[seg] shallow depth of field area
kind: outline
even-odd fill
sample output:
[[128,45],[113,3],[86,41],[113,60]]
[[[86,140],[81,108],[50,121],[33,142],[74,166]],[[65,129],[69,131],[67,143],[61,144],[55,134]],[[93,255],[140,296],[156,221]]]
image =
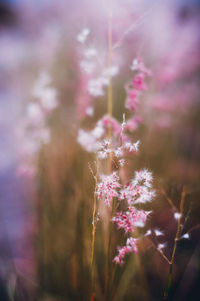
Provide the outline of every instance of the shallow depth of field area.
[[0,214],[0,300],[5,301],[151,301],[200,301],[200,131],[200,1],[173,0],[43,0],[39,1],[11,0],[1,0],[0,5]]

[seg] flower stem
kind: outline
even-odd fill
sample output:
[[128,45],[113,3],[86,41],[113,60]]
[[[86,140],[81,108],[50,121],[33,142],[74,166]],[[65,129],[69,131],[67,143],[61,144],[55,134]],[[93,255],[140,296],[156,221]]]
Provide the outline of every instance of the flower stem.
[[96,173],[95,175],[91,167],[89,165],[89,168],[95,181],[95,185],[93,202],[93,206],[92,223],[92,236],[91,253],[91,286],[92,290],[91,301],[95,300],[95,272],[94,257],[95,241],[96,223],[95,218],[97,205],[97,201],[96,192],[97,186],[98,168],[98,161],[97,159],[96,166]]
[[94,254],[95,238],[95,234],[96,228],[95,223],[96,207],[96,190],[95,188],[94,197],[93,209],[92,226],[92,244],[91,261],[91,272],[92,286],[92,290],[93,294],[95,290],[95,285],[94,268]]
[[173,271],[173,267],[175,256],[176,251],[177,247],[177,243],[180,238],[181,232],[181,221],[184,208],[184,203],[186,194],[186,190],[184,186],[183,188],[182,195],[181,194],[180,209],[180,217],[178,218],[177,227],[176,235],[174,241],[174,245],[170,262],[169,270],[168,279],[167,287],[164,293],[164,300],[168,300],[168,297],[171,289],[172,281]]
[[[112,226],[112,222],[111,220],[113,215],[114,209],[114,198],[112,201],[111,210],[109,213],[109,226],[108,239],[108,243],[106,260],[106,264],[105,285],[105,298],[108,299],[109,291],[109,280],[111,275],[110,266],[111,268],[110,262],[111,242]],[[110,120],[108,128],[108,138],[111,142],[111,148],[112,146],[112,126],[111,122],[113,106],[112,105],[113,98],[112,91],[112,76],[110,76],[109,81],[107,97],[107,107],[108,115]],[[110,69],[112,66],[112,9],[110,9],[108,23],[108,65]],[[112,151],[109,155],[108,162],[108,171],[110,175],[112,172]],[[111,6],[111,2],[110,0],[110,4]]]
[[[108,127],[108,138],[111,142],[111,146],[112,144],[112,126],[111,122],[113,106],[112,108],[112,97],[113,99],[112,92],[112,76],[110,76],[109,81],[107,96],[107,108],[108,114],[110,121]],[[108,27],[108,65],[110,69],[112,66],[112,14],[111,10],[109,14]],[[109,173],[113,172],[112,171],[112,151],[109,155],[109,165],[108,163]]]

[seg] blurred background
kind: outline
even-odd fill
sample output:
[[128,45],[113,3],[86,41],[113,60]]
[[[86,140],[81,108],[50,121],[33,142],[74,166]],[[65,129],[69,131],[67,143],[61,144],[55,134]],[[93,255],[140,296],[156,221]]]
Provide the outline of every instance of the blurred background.
[[[0,0],[0,270],[0,300],[17,300],[21,301],[38,300],[46,301],[77,300],[90,300],[91,290],[90,268],[93,197],[94,183],[87,164],[95,159],[77,144],[77,131],[79,127],[92,128],[97,120],[106,112],[106,100],[92,100],[84,91],[84,78],[80,66],[83,49],[82,44],[77,41],[77,35],[85,28],[90,28],[89,45],[98,49],[100,65],[104,63],[107,50],[107,20],[109,5],[106,1],[101,0]],[[152,77],[148,80],[148,90],[143,94],[140,106],[141,125],[133,132],[133,138],[141,140],[141,149],[139,155],[129,162],[130,178],[136,169],[147,167],[153,172],[156,197],[149,207],[153,212],[148,226],[160,228],[165,233],[160,242],[167,243],[164,251],[167,256],[171,254],[176,228],[176,221],[173,217],[173,210],[166,201],[165,193],[178,207],[183,186],[188,188],[184,211],[186,218],[184,228],[191,238],[179,242],[176,256],[173,282],[170,300],[200,300],[200,243],[199,239],[200,195],[199,185],[200,175],[200,41],[200,1],[194,0],[115,0],[113,4],[113,32],[114,48],[113,59],[120,71],[113,83],[113,114],[121,123],[126,95],[124,87],[131,77],[130,65],[134,57],[141,57],[152,73]],[[116,267],[116,276],[113,281],[110,300],[156,300],[162,300],[167,281],[168,266],[158,252],[151,248],[144,242],[138,256],[130,255],[124,267]],[[96,228],[95,267],[97,300],[103,300],[105,269],[105,222],[101,215]],[[91,103],[94,108],[94,115],[89,117],[84,108],[85,103]],[[38,106],[38,98],[42,99],[42,112]],[[116,237],[120,238],[119,234],[113,230]]]

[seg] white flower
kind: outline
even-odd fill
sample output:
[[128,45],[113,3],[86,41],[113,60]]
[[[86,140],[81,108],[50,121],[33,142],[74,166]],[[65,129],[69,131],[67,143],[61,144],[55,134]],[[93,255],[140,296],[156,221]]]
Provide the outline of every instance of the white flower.
[[51,110],[55,109],[58,105],[57,97],[57,93],[56,89],[53,88],[48,86],[50,84],[51,80],[51,79],[47,71],[42,71],[39,76],[33,89],[33,96],[39,99],[43,108],[47,110]]
[[114,152],[115,156],[118,158],[123,156],[123,152],[121,147],[118,147]]
[[142,221],[136,221],[135,223],[134,221],[134,226],[138,227],[142,227],[141,228],[145,226],[145,223]]
[[136,143],[126,142],[124,146],[124,148],[128,150],[130,152],[138,152],[138,149],[140,142],[139,139]]
[[101,78],[96,78],[98,79],[91,79],[88,84],[88,90],[89,94],[95,97],[103,96],[104,94],[103,87],[103,83]]
[[147,170],[148,169],[145,169],[138,171],[135,173],[135,177],[132,182],[135,185],[139,184],[140,182],[144,182],[144,185],[149,188],[151,188],[152,184],[153,176],[152,178],[152,173]]
[[124,160],[126,159],[120,159],[119,161],[119,165],[122,166],[124,166],[126,161]]
[[154,232],[156,236],[163,236],[164,235],[163,232],[157,229],[155,229]]
[[51,134],[49,129],[48,128],[44,128],[40,131],[39,136],[39,137],[42,143],[43,142],[45,144],[49,143],[51,139]]
[[90,152],[94,152],[98,151],[99,147],[98,139],[100,139],[104,133],[104,130],[100,122],[98,122],[96,127],[91,131],[85,131],[81,129],[79,130],[77,140],[80,145],[87,151]]
[[56,96],[57,98],[57,93],[55,89],[54,88],[46,87],[45,89],[41,90],[40,99],[40,101],[44,109],[48,110],[52,110],[56,108],[58,106],[58,102]]
[[160,250],[164,249],[166,247],[166,243],[161,243],[163,244],[158,244],[157,249]]
[[[41,72],[40,70],[40,73],[35,85],[35,87],[41,86],[45,86],[51,84],[51,78],[49,74],[46,70],[42,70]],[[37,88],[36,89],[37,91]]]
[[94,48],[87,48],[86,50],[85,48],[84,55],[87,59],[90,59],[97,56],[97,50]]
[[40,105],[39,104],[34,102],[30,102],[27,106],[26,111],[27,109],[27,113],[28,121],[30,121],[34,123],[34,124],[37,123],[43,123],[44,121],[44,115]]
[[87,28],[84,28],[77,36],[77,41],[81,43],[85,43],[86,40],[90,32],[91,31]]
[[118,66],[113,66],[109,68],[107,68],[102,72],[102,76],[108,79],[112,77],[117,75],[119,71],[119,70]]
[[137,59],[135,57],[135,60],[134,58],[130,67],[131,70],[134,71],[138,69],[138,65],[139,63]]
[[93,152],[96,151],[96,140],[93,135],[90,134],[92,133],[82,130],[81,128],[78,133],[78,135],[77,140],[80,145],[87,151],[89,152]]
[[189,239],[190,237],[189,233],[185,233],[185,234],[180,237],[184,239]]
[[105,69],[100,76],[95,79],[91,79],[88,84],[88,90],[89,94],[95,97],[103,96],[104,94],[104,86],[106,86],[110,83],[109,82],[110,77],[115,76],[118,72],[118,68],[117,66],[113,66],[113,67]]
[[134,202],[134,204],[145,203],[153,201],[151,200],[155,197],[155,193],[152,189],[150,192],[147,188],[148,187],[142,186],[141,187],[140,195]]
[[152,231],[151,230],[147,230],[147,231],[144,235],[144,236],[148,236],[151,235]]
[[94,108],[90,106],[88,108],[87,106],[86,113],[88,116],[93,116],[94,112]]
[[88,74],[90,74],[94,71],[96,66],[94,62],[89,61],[85,60],[83,60],[80,62],[80,66],[83,71]]
[[104,130],[102,126],[101,128],[101,126],[97,124],[97,126],[93,129],[91,133],[94,137],[94,138],[98,139],[102,137],[104,133]]
[[138,152],[139,148],[140,141],[138,140],[137,142],[133,144],[135,151],[136,152]]
[[123,121],[121,125],[122,131],[123,132],[125,126],[126,126],[125,113],[123,115]]
[[174,213],[174,218],[177,220],[181,218],[181,214],[177,212]]
[[109,147],[110,145],[110,140],[106,139],[105,138],[103,142],[99,142],[98,145],[98,157],[101,159],[106,159],[108,156],[112,151]]

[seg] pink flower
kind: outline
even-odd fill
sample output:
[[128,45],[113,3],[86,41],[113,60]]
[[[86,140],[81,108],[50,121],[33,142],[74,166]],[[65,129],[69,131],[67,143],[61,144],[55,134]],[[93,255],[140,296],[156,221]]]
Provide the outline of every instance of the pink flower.
[[136,90],[131,89],[127,90],[127,92],[128,96],[127,94],[126,104],[126,108],[132,111],[135,111],[137,108],[139,101],[139,92]]
[[114,172],[110,175],[101,175],[101,182],[98,184],[97,189],[97,193],[98,199],[100,199],[104,198],[106,203],[109,208],[111,204],[114,197],[118,197],[118,193],[117,188],[121,187],[120,186],[119,181],[119,177],[116,172]]
[[137,253],[138,249],[137,251],[137,239],[135,239],[131,237],[132,238],[128,238],[126,242],[126,245],[122,247],[118,247],[118,255],[112,260],[117,264],[118,264],[122,265],[124,262],[124,260],[123,260],[126,254],[133,253],[131,252]]
[[99,143],[98,156],[100,159],[104,159],[108,158],[109,154],[113,151],[112,150],[110,147],[110,141],[105,139],[104,141]]
[[146,84],[144,82],[145,77],[143,73],[139,73],[139,74],[135,76],[132,80],[133,87],[137,90],[142,91],[147,89]]
[[148,169],[142,169],[144,170],[137,171],[136,170],[135,177],[132,182],[135,185],[139,184],[139,183],[143,182],[145,186],[151,188],[152,184],[153,176],[152,178],[152,173],[147,170]]
[[114,218],[111,220],[115,223],[116,223],[119,229],[123,228],[126,233],[131,232],[133,232],[135,227],[144,227],[146,222],[147,217],[149,214],[149,212],[142,210],[138,210],[132,206],[130,206],[126,212],[118,212]]
[[110,124],[111,125],[114,135],[119,136],[121,133],[121,125],[116,119],[112,117],[111,119],[110,116],[106,115],[105,116],[104,115],[102,119],[103,125],[106,127],[104,128],[109,128]]
[[136,57],[132,62],[132,64],[130,68],[133,71],[138,71],[142,72],[147,76],[151,76],[152,73],[151,72],[148,68],[146,68],[141,58],[136,59]]
[[132,132],[137,129],[138,125],[141,123],[142,119],[140,116],[134,116],[134,117],[128,120],[127,123],[127,128],[130,129],[128,130]]
[[155,195],[155,193],[153,189],[152,188],[152,173],[145,169],[136,172],[134,177],[131,182],[124,186],[120,191],[120,192],[119,198],[122,200],[126,200],[129,205],[140,203],[143,203],[150,202]]

